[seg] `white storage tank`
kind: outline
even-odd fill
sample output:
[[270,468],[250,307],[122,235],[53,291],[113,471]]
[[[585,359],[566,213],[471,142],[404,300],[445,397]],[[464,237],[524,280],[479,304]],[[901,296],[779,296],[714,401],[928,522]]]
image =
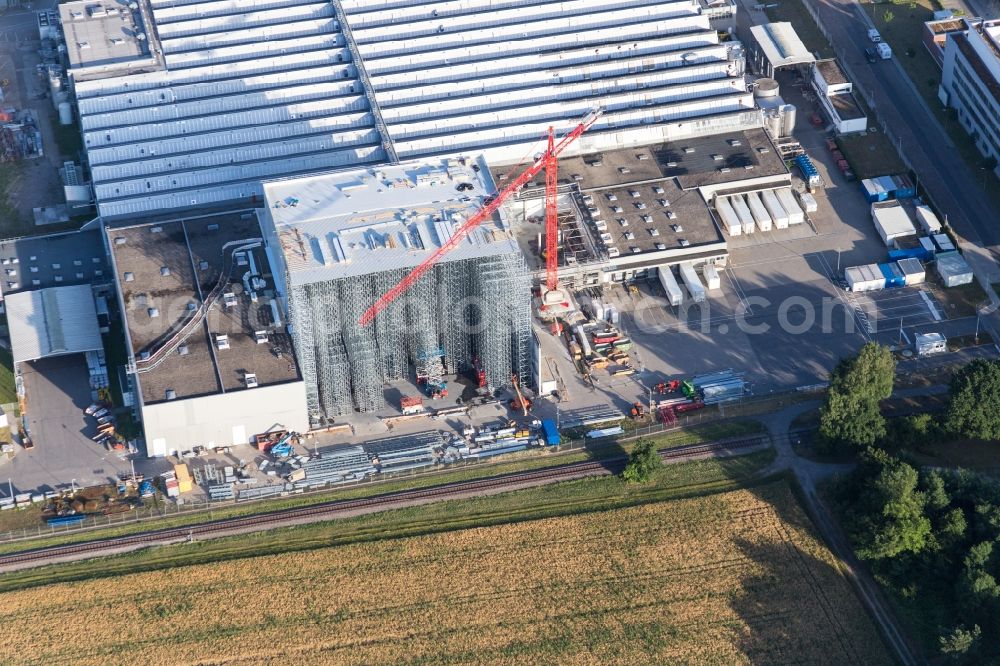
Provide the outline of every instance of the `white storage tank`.
[[705,289],[697,275],[696,271],[691,263],[684,263],[680,265],[680,274],[691,296],[692,302],[699,303],[705,301],[706,297]]
[[780,90],[779,83],[774,78],[761,78],[754,82],[754,96],[757,98],[764,98],[777,97]]
[[671,267],[666,265],[657,267],[657,271],[660,282],[663,287],[669,301],[672,306],[679,306],[683,301],[683,293],[678,284],[673,274]]
[[755,223],[751,212],[741,195],[733,195],[729,200],[739,219],[742,226],[742,230],[744,234],[750,234],[754,233],[755,227]]
[[784,229],[788,227],[789,223],[789,218],[777,198],[773,190],[766,190],[761,193],[762,202],[772,218],[774,225],[777,229]]
[[60,123],[63,125],[72,125],[73,121],[73,116],[70,102],[63,101],[58,106],[58,111]]
[[772,221],[770,216],[762,202],[757,192],[751,192],[746,195],[748,206],[759,230],[763,232],[771,231],[772,226]]
[[739,236],[742,232],[742,226],[738,216],[726,197],[717,196],[716,199],[716,209],[719,214],[720,220],[724,230],[731,236]]
[[782,188],[776,191],[776,195],[782,207],[787,214],[791,225],[802,223],[804,222],[804,214],[790,188]]
[[721,288],[721,281],[719,273],[716,267],[711,264],[706,264],[703,271],[705,279],[705,284],[708,290],[717,290]]
[[790,104],[786,104],[781,107],[782,127],[781,136],[786,137],[791,136],[794,130],[796,119],[796,107]]

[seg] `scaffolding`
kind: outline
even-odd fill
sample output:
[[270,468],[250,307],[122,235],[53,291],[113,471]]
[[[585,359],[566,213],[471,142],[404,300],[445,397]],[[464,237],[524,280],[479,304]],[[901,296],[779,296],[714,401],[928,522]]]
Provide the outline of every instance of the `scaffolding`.
[[385,383],[414,376],[439,382],[445,373],[457,373],[472,368],[475,355],[479,357],[490,389],[509,387],[512,374],[530,377],[530,275],[519,252],[440,263],[377,317],[371,325],[363,328],[358,322],[363,311],[404,276],[406,271],[392,270],[291,287],[289,296],[290,322],[306,388],[311,426],[324,427],[335,417],[358,411],[370,412],[385,408]]

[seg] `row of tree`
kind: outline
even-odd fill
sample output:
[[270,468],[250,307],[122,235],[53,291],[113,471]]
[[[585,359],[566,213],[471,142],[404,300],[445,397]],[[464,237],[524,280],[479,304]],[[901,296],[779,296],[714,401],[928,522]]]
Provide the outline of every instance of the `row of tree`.
[[964,663],[986,663],[1000,658],[1000,482],[962,471],[923,470],[886,450],[905,452],[953,439],[1000,440],[1000,361],[976,360],[956,372],[950,384],[948,405],[942,414],[920,414],[894,419],[890,425],[880,411],[880,403],[892,394],[896,363],[889,349],[869,343],[855,357],[843,360],[831,374],[829,392],[820,412],[819,440],[828,451],[860,453],[860,461],[855,471],[835,485],[834,492],[846,530],[859,557],[868,562],[876,576],[905,605],[909,605],[925,627],[934,633],[942,656]]
[[877,444],[891,445],[922,444],[933,438],[1000,440],[1000,361],[978,359],[956,372],[950,383],[948,405],[942,419],[921,415],[895,421],[892,433],[887,428],[887,422],[880,409],[880,403],[892,395],[896,364],[890,349],[870,342],[854,357],[842,360],[831,374],[829,391],[820,412],[819,438],[823,447],[832,452],[860,452]]

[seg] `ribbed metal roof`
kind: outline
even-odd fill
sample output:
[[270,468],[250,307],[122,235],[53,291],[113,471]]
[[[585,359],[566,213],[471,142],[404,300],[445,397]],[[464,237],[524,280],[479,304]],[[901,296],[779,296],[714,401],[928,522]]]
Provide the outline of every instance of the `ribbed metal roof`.
[[85,284],[21,292],[6,296],[5,301],[14,364],[53,356],[99,350],[103,349],[93,293],[90,284]]

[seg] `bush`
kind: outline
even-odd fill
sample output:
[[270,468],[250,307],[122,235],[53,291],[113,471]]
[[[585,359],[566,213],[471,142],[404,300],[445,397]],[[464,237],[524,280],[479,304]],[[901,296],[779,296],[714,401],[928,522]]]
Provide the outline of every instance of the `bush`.
[[629,483],[646,483],[652,479],[656,472],[663,464],[654,441],[642,439],[637,442],[629,456],[628,462],[622,474],[622,478]]

